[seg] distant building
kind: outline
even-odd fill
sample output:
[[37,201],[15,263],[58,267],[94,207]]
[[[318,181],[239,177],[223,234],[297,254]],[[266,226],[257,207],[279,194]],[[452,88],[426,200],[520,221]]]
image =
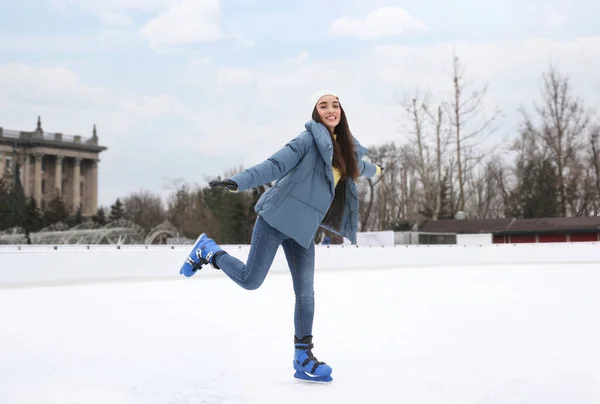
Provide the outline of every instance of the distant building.
[[51,200],[58,196],[74,211],[80,206],[84,215],[90,215],[95,214],[98,208],[98,170],[99,154],[108,148],[99,145],[96,126],[93,126],[92,136],[86,139],[79,135],[67,136],[60,133],[49,133],[43,131],[39,116],[36,129],[32,132],[9,130],[0,127],[0,177],[13,175],[17,160],[21,163],[20,178],[24,188],[25,195],[34,197],[39,207],[43,210]]
[[473,234],[492,234],[494,243],[512,243],[579,242],[600,242],[600,216],[593,217],[580,217],[521,219],[515,218],[448,220],[432,220],[421,227],[420,231],[435,233]]

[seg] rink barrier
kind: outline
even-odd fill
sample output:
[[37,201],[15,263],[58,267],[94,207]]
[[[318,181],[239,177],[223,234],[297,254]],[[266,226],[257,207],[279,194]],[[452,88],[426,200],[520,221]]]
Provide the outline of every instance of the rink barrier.
[[[190,250],[191,245],[1,245],[0,250],[0,288],[34,285],[45,285],[110,280],[183,279],[178,271]],[[495,244],[469,245],[322,245],[316,246],[316,271],[338,270],[428,267],[451,267],[505,265],[597,264],[600,271],[600,242],[584,243]],[[224,245],[221,247],[234,256],[245,261],[249,251],[249,245]],[[271,271],[288,271],[287,262],[281,247],[275,258]],[[193,278],[215,275],[215,270],[209,267]]]

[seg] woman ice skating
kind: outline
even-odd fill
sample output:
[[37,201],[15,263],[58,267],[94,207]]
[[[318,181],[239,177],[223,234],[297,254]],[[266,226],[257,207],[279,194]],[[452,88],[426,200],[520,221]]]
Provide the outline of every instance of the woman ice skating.
[[212,181],[208,185],[225,187],[232,192],[242,192],[276,180],[275,185],[264,193],[256,204],[257,219],[254,227],[249,254],[245,264],[225,251],[204,233],[200,235],[179,273],[189,277],[206,264],[221,270],[236,283],[245,289],[254,290],[261,286],[271,266],[279,246],[283,248],[291,273],[296,300],[294,318],[295,336],[294,377],[304,381],[319,382],[332,382],[332,369],[328,364],[318,361],[312,353],[312,330],[314,314],[314,289],[315,251],[314,238],[320,225],[345,237],[355,244],[358,221],[358,192],[354,181],[360,176],[370,177],[380,174],[381,169],[377,165],[361,160],[367,151],[351,134],[346,117],[338,96],[331,91],[323,90],[316,93],[311,99],[312,119],[305,124],[305,130],[266,160],[224,181]]

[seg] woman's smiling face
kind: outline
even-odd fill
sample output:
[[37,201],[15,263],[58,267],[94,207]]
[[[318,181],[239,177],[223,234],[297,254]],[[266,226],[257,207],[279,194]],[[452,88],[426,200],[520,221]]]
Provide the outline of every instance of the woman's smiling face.
[[322,123],[333,133],[334,128],[339,124],[341,115],[341,110],[339,101],[336,96],[329,95],[325,95],[319,99],[316,106],[317,112],[319,116]]

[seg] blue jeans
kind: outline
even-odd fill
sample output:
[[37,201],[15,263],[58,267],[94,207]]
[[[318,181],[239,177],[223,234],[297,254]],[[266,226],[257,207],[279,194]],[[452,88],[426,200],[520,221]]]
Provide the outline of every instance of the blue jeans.
[[215,262],[225,274],[240,286],[248,290],[254,290],[260,287],[264,281],[280,245],[282,246],[288,263],[292,278],[295,295],[295,311],[294,316],[295,336],[300,339],[308,335],[312,335],[312,330],[315,306],[314,291],[315,249],[313,242],[307,250],[295,241],[266,223],[261,216],[258,215],[253,231],[251,246],[246,264],[228,254],[223,254],[216,257]]

